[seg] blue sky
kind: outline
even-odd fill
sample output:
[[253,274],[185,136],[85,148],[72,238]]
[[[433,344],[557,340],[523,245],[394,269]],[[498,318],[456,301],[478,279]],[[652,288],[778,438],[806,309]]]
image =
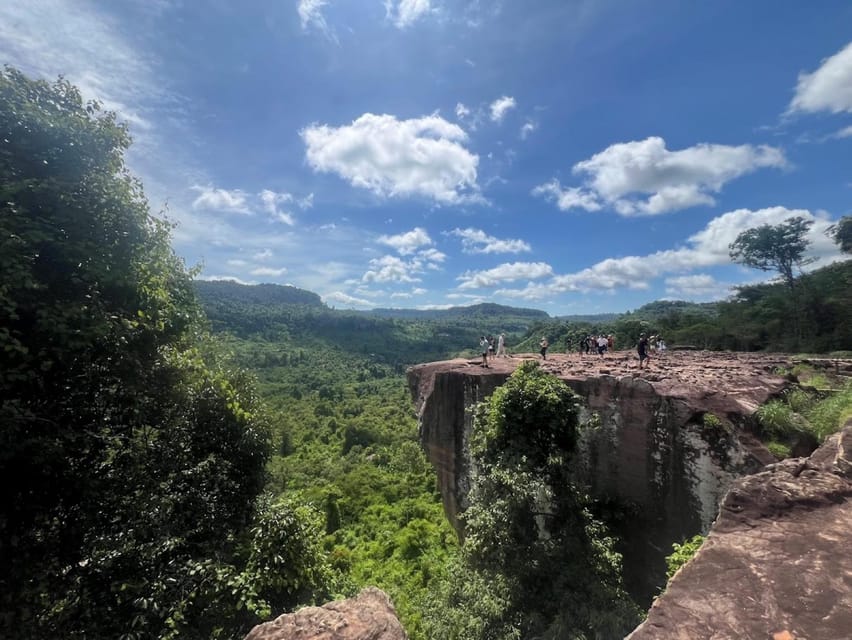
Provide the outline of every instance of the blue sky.
[[813,220],[811,249],[821,265],[840,258],[824,229],[852,209],[852,4],[845,0],[721,0],[701,3],[670,0],[276,0],[233,2],[222,0],[34,0],[0,4],[0,61],[47,78],[64,75],[128,122],[135,141],[127,162],[144,183],[153,208],[177,223],[173,245],[189,265],[202,264],[202,278],[291,284],[314,291],[335,308],[409,307],[434,308],[487,301],[543,309],[554,315],[630,310],[655,299],[714,300],[728,296],[731,286],[771,277],[730,263],[726,247],[743,229],[800,215]]

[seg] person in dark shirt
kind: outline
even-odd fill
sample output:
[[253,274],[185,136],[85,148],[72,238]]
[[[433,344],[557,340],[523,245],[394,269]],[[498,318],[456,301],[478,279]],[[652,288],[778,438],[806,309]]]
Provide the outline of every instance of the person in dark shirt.
[[641,333],[637,348],[638,353],[640,362],[639,363],[639,368],[642,369],[644,364],[647,359],[649,367],[648,345],[649,345],[648,340],[643,332]]

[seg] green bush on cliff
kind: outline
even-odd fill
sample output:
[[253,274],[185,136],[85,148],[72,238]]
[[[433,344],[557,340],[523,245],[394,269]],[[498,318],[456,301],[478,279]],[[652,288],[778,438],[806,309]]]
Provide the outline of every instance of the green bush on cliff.
[[[475,471],[469,496],[470,505],[464,514],[465,538],[461,557],[462,567],[445,587],[443,608],[435,607],[428,625],[431,638],[572,638],[619,637],[635,626],[639,614],[620,584],[620,558],[604,526],[591,516],[589,498],[570,482],[570,460],[575,447],[579,400],[565,384],[532,362],[521,365],[503,386],[496,390],[490,400],[476,406],[470,448]],[[470,590],[470,582],[484,586],[481,590]]]
[[690,560],[697,552],[704,542],[705,537],[701,535],[696,535],[680,543],[673,543],[672,546],[673,553],[666,557],[667,573],[667,580],[670,580],[678,570]]

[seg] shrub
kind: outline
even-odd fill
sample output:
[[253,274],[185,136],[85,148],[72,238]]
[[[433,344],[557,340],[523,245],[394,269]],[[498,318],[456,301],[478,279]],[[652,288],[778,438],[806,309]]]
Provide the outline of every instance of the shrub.
[[833,433],[841,429],[852,416],[852,381],[850,381],[838,392],[812,406],[805,415],[811,426],[811,430],[820,442]]
[[791,457],[791,447],[787,444],[773,440],[766,443],[766,447],[777,459],[783,459]]
[[673,543],[672,548],[674,552],[666,558],[667,570],[667,579],[671,579],[677,571],[691,559],[702,545],[705,538],[701,535],[696,535],[691,538],[680,543]]
[[777,437],[786,438],[802,432],[804,428],[800,417],[796,415],[789,405],[779,400],[772,400],[757,409],[756,414],[762,428],[766,434]]

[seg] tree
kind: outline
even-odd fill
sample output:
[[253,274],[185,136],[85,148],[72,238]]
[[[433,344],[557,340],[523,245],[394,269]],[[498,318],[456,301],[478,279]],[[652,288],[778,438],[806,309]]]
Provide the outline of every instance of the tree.
[[[247,551],[269,451],[266,414],[251,379],[218,359],[203,330],[203,317],[195,300],[190,274],[169,246],[169,226],[151,215],[141,187],[124,166],[123,153],[131,142],[125,127],[95,102],[85,104],[71,83],[35,81],[8,67],[0,76],[0,459],[0,637],[155,638],[182,629],[182,637],[241,637],[265,607],[264,602],[249,603],[250,586],[236,579],[252,570]],[[275,599],[285,600],[281,585],[275,585]]]
[[468,508],[463,515],[465,530],[461,571],[455,571],[445,589],[443,613],[433,616],[431,637],[532,638],[569,638],[622,637],[637,624],[637,610],[621,587],[620,558],[604,526],[590,515],[590,499],[571,481],[570,464],[577,437],[579,400],[565,384],[532,362],[523,364],[489,400],[476,407],[470,447],[474,470]]
[[801,217],[795,217],[777,225],[766,224],[741,232],[729,247],[730,258],[735,262],[764,271],[777,271],[791,290],[795,289],[794,267],[802,267],[815,261],[817,258],[804,258],[803,254],[811,242],[805,237],[813,223]]
[[847,215],[843,217],[835,224],[828,228],[829,234],[839,246],[842,252],[847,253],[852,253],[852,216]]

